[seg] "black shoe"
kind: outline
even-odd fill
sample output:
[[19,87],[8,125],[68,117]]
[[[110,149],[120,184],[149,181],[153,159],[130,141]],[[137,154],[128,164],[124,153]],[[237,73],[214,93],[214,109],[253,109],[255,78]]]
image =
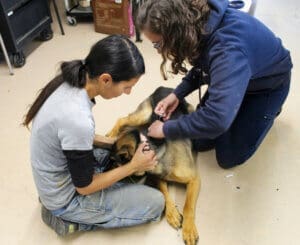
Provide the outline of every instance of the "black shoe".
[[42,205],[41,212],[42,219],[46,225],[47,224],[50,227],[60,236],[65,236],[69,234],[73,233],[78,230],[78,224],[66,221],[60,218],[55,216],[47,209]]

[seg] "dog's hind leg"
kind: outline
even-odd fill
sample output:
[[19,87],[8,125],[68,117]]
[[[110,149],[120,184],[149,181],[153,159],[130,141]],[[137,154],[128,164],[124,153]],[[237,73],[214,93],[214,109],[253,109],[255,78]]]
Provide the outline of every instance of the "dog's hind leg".
[[195,214],[196,204],[198,196],[200,189],[200,178],[201,177],[197,176],[187,183],[187,187],[186,200],[183,211],[183,225],[182,223],[183,232],[182,230],[183,235],[183,239],[187,245],[194,245],[197,243],[198,239],[198,234],[197,229],[195,223]]
[[177,209],[174,202],[171,198],[168,191],[167,182],[162,180],[160,180],[159,183],[159,188],[160,190],[163,194],[165,198],[166,207],[165,208],[165,212],[166,218],[169,224],[176,229],[180,228],[182,223],[182,216]]
[[148,123],[151,117],[153,110],[151,103],[149,99],[146,99],[146,100],[142,102],[134,112],[125,117],[119,119],[113,128],[106,136],[111,137],[117,137],[124,127],[133,127],[140,126],[144,125]]

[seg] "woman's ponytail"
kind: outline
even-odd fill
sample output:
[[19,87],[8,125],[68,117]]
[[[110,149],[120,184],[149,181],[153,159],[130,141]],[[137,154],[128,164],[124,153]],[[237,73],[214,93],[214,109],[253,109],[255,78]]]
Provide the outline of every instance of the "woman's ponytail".
[[86,82],[86,71],[85,62],[81,60],[72,60],[74,61],[64,62],[61,65],[62,76],[63,80],[69,84],[73,87],[83,88],[85,86]]

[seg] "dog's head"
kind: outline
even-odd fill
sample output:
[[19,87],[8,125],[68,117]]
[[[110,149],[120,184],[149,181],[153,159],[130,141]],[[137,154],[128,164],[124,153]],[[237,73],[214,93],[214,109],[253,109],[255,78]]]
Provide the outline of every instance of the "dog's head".
[[[122,132],[121,132],[116,141],[112,147],[111,154],[111,158],[115,163],[117,166],[123,165],[131,161],[136,151],[138,146],[141,141],[140,137],[140,133],[138,129],[127,129]],[[134,175],[140,176],[145,174],[145,172],[138,172]]]

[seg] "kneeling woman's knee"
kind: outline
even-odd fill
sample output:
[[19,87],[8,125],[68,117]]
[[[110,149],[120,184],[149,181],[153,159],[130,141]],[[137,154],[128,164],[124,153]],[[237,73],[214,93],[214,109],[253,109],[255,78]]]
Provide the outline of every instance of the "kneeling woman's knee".
[[220,167],[224,169],[228,169],[242,164],[246,162],[253,154],[255,151],[255,149],[252,149],[247,152],[240,152],[240,153],[232,151],[228,153],[217,151],[216,152],[216,156],[217,162]]
[[217,162],[220,167],[224,169],[228,169],[242,164],[248,159],[238,159],[240,160],[233,159],[225,161],[224,159],[217,159]]
[[224,169],[228,169],[233,167],[237,165],[238,164],[232,163],[226,163],[218,161],[218,165],[222,168]]

